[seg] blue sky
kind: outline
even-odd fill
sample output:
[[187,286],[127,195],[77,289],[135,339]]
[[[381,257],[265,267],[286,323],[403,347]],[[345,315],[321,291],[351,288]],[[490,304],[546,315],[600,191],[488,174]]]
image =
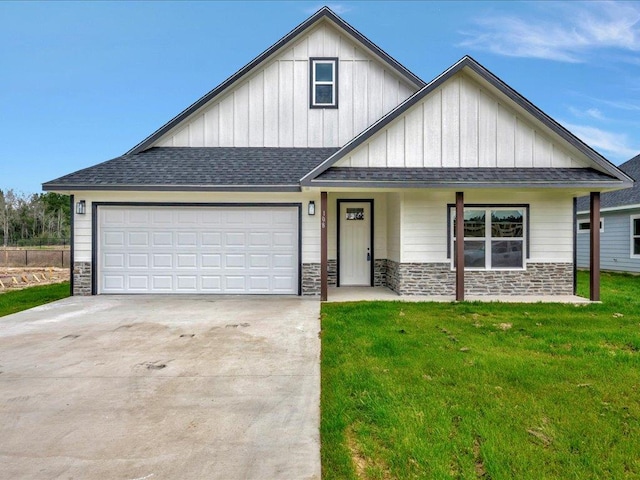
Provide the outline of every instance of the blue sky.
[[[0,2],[0,189],[12,189],[25,193],[40,192],[40,183],[121,155],[263,51],[325,4],[314,2]],[[432,79],[467,53],[614,163],[618,165],[640,152],[640,2],[378,2],[327,3],[336,13],[426,82]]]

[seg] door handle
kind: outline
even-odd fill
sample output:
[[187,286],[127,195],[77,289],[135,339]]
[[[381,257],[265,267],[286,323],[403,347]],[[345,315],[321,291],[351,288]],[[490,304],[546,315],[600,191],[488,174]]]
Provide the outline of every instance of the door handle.
[[371,259],[370,248],[367,248],[367,261],[370,261]]

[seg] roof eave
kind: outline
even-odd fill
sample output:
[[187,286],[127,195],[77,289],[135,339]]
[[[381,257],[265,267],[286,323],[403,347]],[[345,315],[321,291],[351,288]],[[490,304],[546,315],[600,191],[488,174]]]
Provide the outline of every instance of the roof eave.
[[338,187],[361,188],[398,188],[402,189],[419,188],[453,188],[478,189],[537,188],[555,188],[559,189],[574,188],[594,188],[598,190],[611,189],[617,189],[621,188],[621,182],[615,181],[591,182],[586,181],[570,182],[503,182],[499,181],[493,182],[462,181],[458,182],[452,181],[435,182],[419,181],[390,181],[386,180],[376,181],[367,180],[363,181],[346,180],[342,181],[338,180],[313,180],[300,184],[304,187]]
[[43,191],[149,191],[172,192],[297,192],[301,191],[300,185],[133,185],[103,184],[99,185],[83,184],[58,184],[48,183],[42,185]]

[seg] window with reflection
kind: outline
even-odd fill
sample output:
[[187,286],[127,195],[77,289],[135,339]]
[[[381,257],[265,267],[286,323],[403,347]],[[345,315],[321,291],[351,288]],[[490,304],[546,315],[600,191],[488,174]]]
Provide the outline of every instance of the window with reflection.
[[[525,249],[526,209],[505,207],[484,208],[470,207],[464,209],[464,256],[465,268],[472,269],[523,269],[526,256]],[[457,242],[456,233],[456,215],[455,208],[451,207],[451,225],[452,265],[456,267],[456,260],[455,251]]]

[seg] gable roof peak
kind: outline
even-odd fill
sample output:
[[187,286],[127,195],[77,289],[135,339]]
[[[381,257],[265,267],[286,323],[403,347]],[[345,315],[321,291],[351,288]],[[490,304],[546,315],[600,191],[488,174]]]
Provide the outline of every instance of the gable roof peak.
[[382,61],[389,65],[398,75],[417,88],[422,88],[426,83],[341,18],[327,6],[324,6],[255,58],[212,90],[199,99],[134,147],[124,154],[126,155],[139,153],[149,148],[165,134],[217,96],[283,48],[305,31],[321,20],[326,18],[339,28],[363,45]]
[[465,68],[469,69],[485,82],[561,138],[584,155],[603,172],[612,176],[629,186],[633,183],[632,178],[623,171],[619,169],[608,160],[544,112],[469,55],[463,57],[423,87],[354,138],[321,164],[302,178],[300,183],[307,185],[345,156],[395,120],[433,91]]

